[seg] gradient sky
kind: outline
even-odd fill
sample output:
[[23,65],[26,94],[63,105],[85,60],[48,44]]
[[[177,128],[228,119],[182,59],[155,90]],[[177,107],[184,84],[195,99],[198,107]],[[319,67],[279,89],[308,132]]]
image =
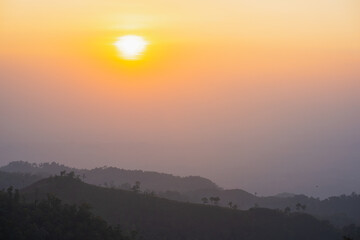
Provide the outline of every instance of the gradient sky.
[[[152,170],[182,175],[200,175],[211,179],[224,188],[241,188],[264,196],[286,191],[322,197],[360,191],[360,22],[360,3],[356,0],[221,0],[174,1],[156,0],[122,1],[78,0],[1,0],[0,5],[0,161],[2,165],[15,160],[35,162],[55,161],[72,166],[88,168],[107,165],[130,169]],[[119,59],[114,43],[118,37],[127,34],[141,35],[150,43],[141,60],[127,61]]]

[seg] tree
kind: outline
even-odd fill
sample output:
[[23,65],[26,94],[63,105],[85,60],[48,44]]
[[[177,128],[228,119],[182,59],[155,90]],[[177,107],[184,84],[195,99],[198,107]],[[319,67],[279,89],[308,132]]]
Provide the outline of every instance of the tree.
[[291,208],[290,207],[286,207],[284,210],[285,215],[286,214],[290,214],[291,210]]
[[218,203],[220,200],[220,198],[218,197],[210,197],[209,199],[211,200],[209,201],[215,205],[218,205]]
[[203,197],[202,199],[201,197],[201,201],[204,203],[202,204],[207,204],[209,201],[207,197]]
[[75,174],[72,170],[71,172],[67,174],[67,176],[74,179],[75,178]]
[[298,211],[303,210],[301,211],[305,211],[306,207],[306,205],[303,205],[299,203],[298,202],[295,206],[296,210]]
[[18,191],[13,192],[13,188],[9,188],[6,192],[0,190],[0,239],[10,239],[14,240],[29,239],[51,239],[64,240],[77,239],[96,240],[100,239],[113,240],[128,240],[136,238],[136,233],[132,232],[130,236],[124,235],[119,226],[110,226],[107,222],[91,213],[89,205],[86,204],[78,205],[63,204],[61,200],[49,194],[46,199],[41,200],[37,203],[26,202],[20,199]]
[[139,193],[140,191],[140,181],[136,181],[134,185],[132,186],[131,190],[136,193]]
[[302,210],[305,211],[306,209],[306,205],[305,204],[301,206]]

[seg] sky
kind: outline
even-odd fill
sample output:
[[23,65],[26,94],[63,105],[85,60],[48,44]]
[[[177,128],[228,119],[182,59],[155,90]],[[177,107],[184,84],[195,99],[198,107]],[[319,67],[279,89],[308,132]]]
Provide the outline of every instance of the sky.
[[[262,196],[285,192],[302,193],[321,198],[354,192],[360,193],[360,110],[360,3],[356,0],[254,0],[196,0],[169,1],[161,0],[117,1],[83,0],[1,0],[0,5],[0,164],[21,160],[33,162],[54,161],[76,167],[91,168],[106,165],[129,169],[138,169],[165,172],[183,176],[200,175],[209,178],[224,188],[240,188]],[[139,60],[121,59],[114,43],[123,35],[138,35],[149,43]]]

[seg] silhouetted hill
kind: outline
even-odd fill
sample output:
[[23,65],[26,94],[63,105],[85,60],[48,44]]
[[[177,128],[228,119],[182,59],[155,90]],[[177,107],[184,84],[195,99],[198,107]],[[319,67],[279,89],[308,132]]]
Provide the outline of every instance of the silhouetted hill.
[[33,175],[29,173],[13,173],[0,171],[0,190],[2,189],[6,189],[11,186],[18,189],[22,188],[31,184],[43,178],[37,175]]
[[236,204],[241,209],[245,210],[250,208],[253,207],[258,198],[254,195],[247,192],[243,190],[237,189],[226,190],[218,189],[201,189],[203,190],[198,190],[190,192],[188,192],[185,194],[189,200],[189,201],[197,203],[201,203],[201,201],[202,197],[206,197],[209,198],[213,196],[218,196],[220,199],[219,204],[223,206],[227,206],[229,202],[232,202]]
[[7,165],[0,168],[0,171],[28,173],[46,177],[58,174],[62,171],[66,171],[68,172],[72,171],[81,176],[85,182],[97,185],[119,188],[130,188],[136,181],[140,181],[142,189],[153,191],[164,191],[169,190],[181,192],[192,191],[200,189],[218,189],[218,186],[210,180],[198,176],[180,177],[169,174],[155,172],[136,170],[128,170],[111,167],[106,167],[91,169],[92,170],[71,168],[54,162],[50,163],[34,164],[22,161],[15,162],[12,162]]
[[[296,195],[293,197],[286,198],[272,197],[265,197],[259,198],[258,204],[262,207],[271,208],[275,209],[278,208],[282,209],[286,206],[290,207],[292,211],[299,211],[309,213],[322,219],[325,219],[330,221],[334,224],[338,226],[344,226],[353,223],[360,224],[360,195],[354,193],[348,196],[344,195],[334,197],[330,197],[326,199],[322,200],[316,199],[318,198],[308,197],[304,195]],[[306,206],[305,209],[296,209],[296,204],[300,204]]]
[[60,199],[50,195],[44,200],[33,202],[25,202],[17,190],[14,191],[11,187],[4,191],[0,191],[0,239],[5,240],[97,240],[129,240],[134,239],[133,234],[125,235],[118,226],[109,226],[106,221],[92,214],[88,205],[84,204],[79,206],[75,205],[63,204]]
[[225,240],[229,239],[270,240],[280,240],[284,239],[301,240],[305,239],[310,240],[325,240],[340,239],[341,233],[325,222],[320,221],[308,215],[299,213],[287,214],[280,211],[260,208],[244,211],[205,205],[178,202],[152,196],[148,194],[141,194],[129,191],[99,187],[81,182],[81,180],[68,177],[61,177],[57,176],[42,180],[22,190],[28,200],[40,199],[45,197],[47,193],[51,193],[68,203],[79,203],[87,202],[93,207],[95,214],[99,215],[112,224],[120,223],[124,229],[136,228],[145,240],[172,239]]
[[172,199],[182,201],[184,199],[191,202],[200,203],[203,197],[207,198],[216,196],[220,198],[219,205],[224,206],[228,206],[229,202],[234,205],[235,203],[239,209],[245,210],[256,206],[266,208],[283,210],[286,208],[293,212],[304,212],[315,216],[321,219],[329,221],[335,225],[340,227],[351,224],[351,223],[360,224],[360,195],[354,193],[348,196],[342,195],[343,196],[331,197],[323,200],[303,195],[296,195],[287,197],[281,196],[259,197],[242,190],[236,189],[231,190],[213,189],[204,189],[176,195],[175,193],[170,194],[163,194],[162,196]]
[[275,197],[280,198],[289,198],[294,197],[297,195],[293,193],[282,192],[284,193],[280,193],[273,196]]
[[125,189],[130,190],[136,181],[140,181],[140,186],[142,191],[152,192],[153,191],[159,196],[165,198],[184,202],[201,203],[203,198],[220,197],[219,206],[226,206],[230,203],[237,206],[240,210],[246,210],[255,206],[266,208],[283,210],[286,208],[293,212],[304,212],[310,214],[324,220],[328,220],[337,226],[341,227],[353,223],[360,224],[360,195],[354,193],[348,197],[344,195],[337,197],[333,197],[323,200],[302,195],[288,194],[282,194],[278,196],[262,197],[256,196],[240,189],[225,190],[216,186],[216,184],[205,178],[199,177],[178,177],[168,174],[135,170],[127,170],[110,167],[96,168],[91,170],[70,168],[66,166],[55,163],[32,164],[25,162],[13,162],[5,166],[0,168],[0,170],[5,171],[12,172],[13,175],[1,178],[1,171],[0,174],[0,185],[4,188],[8,187],[11,181],[15,187],[27,186],[42,177],[42,178],[58,174],[62,171],[73,171],[82,178],[85,182],[110,188]]

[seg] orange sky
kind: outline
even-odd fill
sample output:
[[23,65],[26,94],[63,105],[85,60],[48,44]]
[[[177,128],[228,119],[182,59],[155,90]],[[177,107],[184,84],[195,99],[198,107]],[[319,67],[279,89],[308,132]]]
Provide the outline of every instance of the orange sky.
[[295,0],[290,2],[281,0],[264,1],[236,1],[232,0],[220,1],[182,1],[175,3],[161,0],[123,1],[108,1],[104,2],[96,0],[86,1],[47,1],[5,0],[2,4],[1,31],[1,54],[6,56],[23,57],[61,57],[68,61],[85,58],[108,66],[114,64],[123,65],[116,59],[116,51],[112,44],[120,34],[137,34],[146,37],[151,43],[145,58],[153,65],[159,64],[162,71],[189,61],[204,70],[210,64],[218,64],[221,58],[221,68],[237,73],[242,64],[250,65],[260,71],[276,68],[277,73],[286,69],[317,64],[323,65],[328,62],[332,63],[334,58],[339,58],[339,62],[352,61],[359,58],[360,45],[359,6],[356,0],[333,0],[305,1]]
[[[360,3],[356,0],[221,0],[175,1],[155,0],[125,1],[76,0],[1,0],[0,7],[0,78],[1,143],[8,147],[1,156],[2,161],[18,160],[45,161],[49,159],[80,166],[114,165],[119,167],[157,170],[179,174],[199,174],[210,177],[224,186],[245,188],[266,194],[281,191],[291,190],[292,186],[279,184],[278,189],[268,190],[266,182],[279,181],[289,174],[298,175],[293,184],[304,192],[321,195],[336,193],[340,188],[331,171],[323,172],[321,164],[345,161],[350,169],[343,169],[344,178],[352,168],[356,170],[354,159],[360,156],[359,151],[351,147],[360,137],[358,106],[360,102]],[[119,58],[114,43],[118,37],[127,34],[141,35],[150,43],[141,60],[126,61]],[[322,193],[313,192],[308,182],[301,180],[304,176],[328,185]],[[360,180],[340,182],[345,186],[358,186]],[[96,146],[91,150],[83,150],[85,146]],[[258,173],[264,174],[261,182],[257,178]],[[203,170],[204,163],[209,167]]]

